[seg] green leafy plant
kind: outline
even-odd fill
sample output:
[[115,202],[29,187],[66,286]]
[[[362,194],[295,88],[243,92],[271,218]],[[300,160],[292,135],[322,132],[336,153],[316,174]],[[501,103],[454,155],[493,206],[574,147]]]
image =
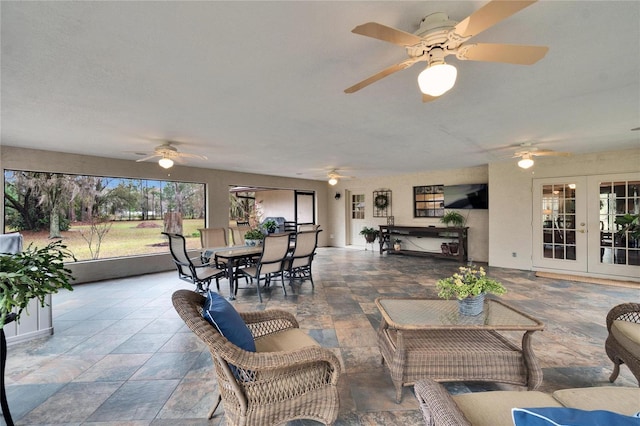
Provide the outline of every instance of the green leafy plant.
[[269,233],[273,233],[278,227],[278,225],[276,221],[272,220],[267,220],[261,225],[263,229],[264,229]]
[[445,213],[439,220],[447,226],[459,227],[463,227],[466,223],[466,218],[461,214],[455,211],[450,210]]
[[57,240],[40,249],[30,244],[25,251],[14,254],[0,254],[0,328],[3,328],[7,318],[12,318],[14,312],[17,321],[32,299],[38,299],[42,307],[47,305],[45,297],[49,294],[56,293],[61,289],[73,290],[70,281],[74,279],[70,270],[65,267],[64,263],[65,259],[76,260],[74,256],[61,241]]
[[253,228],[246,232],[244,238],[245,236],[245,240],[263,240],[265,237],[264,233],[259,229],[255,228]]
[[361,231],[360,230],[360,235],[366,236],[369,235],[376,235],[377,237],[378,232],[375,228],[369,227],[363,227]]
[[468,267],[461,266],[458,272],[447,278],[441,279],[436,282],[436,286],[438,290],[438,296],[442,298],[449,299],[455,298],[461,300],[473,296],[477,296],[483,293],[490,293],[500,295],[506,293],[506,288],[499,282],[486,276],[485,270],[481,267],[478,269],[472,266]]
[[634,239],[640,239],[640,229],[639,214],[624,214],[626,215],[616,217],[615,222],[621,228],[617,231],[619,235],[624,236],[627,232],[630,237]]
[[363,235],[368,243],[373,243],[378,235],[378,231],[374,228],[370,227],[363,227],[361,231],[360,230],[360,235]]

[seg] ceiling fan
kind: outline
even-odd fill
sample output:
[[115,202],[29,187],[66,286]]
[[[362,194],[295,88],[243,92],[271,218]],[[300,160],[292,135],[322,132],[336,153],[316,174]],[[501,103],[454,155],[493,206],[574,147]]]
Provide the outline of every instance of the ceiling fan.
[[337,184],[338,183],[338,179],[347,179],[352,178],[352,176],[348,176],[340,175],[337,171],[336,169],[333,169],[327,173],[328,181],[329,184],[333,186]]
[[439,12],[428,15],[421,21],[420,28],[413,34],[374,22],[365,23],[354,28],[352,32],[405,47],[409,58],[397,64],[393,65],[346,89],[344,93],[353,93],[373,83],[398,71],[406,69],[418,62],[427,62],[427,67],[418,75],[418,84],[423,95],[423,102],[433,101],[453,87],[457,76],[457,68],[445,63],[444,58],[449,55],[454,55],[460,60],[467,60],[528,65],[534,64],[546,55],[548,47],[538,46],[480,43],[467,43],[468,40],[532,4],[537,0],[517,1],[508,1],[492,0],[460,22],[451,21],[446,13]]
[[195,158],[204,160],[208,160],[206,156],[202,155],[187,153],[178,151],[176,147],[172,145],[176,142],[167,141],[162,144],[154,148],[154,153],[143,158],[136,160],[136,162],[143,162],[153,158],[160,157],[159,164],[163,168],[167,169],[173,166],[174,160],[178,161],[182,158]]
[[571,154],[568,152],[561,152],[549,150],[540,149],[533,147],[529,144],[522,144],[521,146],[526,149],[519,151],[514,154],[513,158],[521,158],[518,162],[518,166],[524,169],[527,169],[533,166],[534,162],[533,157],[538,156],[568,156]]

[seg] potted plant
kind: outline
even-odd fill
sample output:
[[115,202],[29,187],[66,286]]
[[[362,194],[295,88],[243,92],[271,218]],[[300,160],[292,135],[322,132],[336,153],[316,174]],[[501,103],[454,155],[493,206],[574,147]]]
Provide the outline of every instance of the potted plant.
[[267,220],[262,224],[262,228],[266,230],[269,234],[274,233],[278,227],[278,225],[276,221],[272,220]]
[[463,215],[458,212],[452,210],[448,210],[440,219],[440,221],[449,227],[464,227],[465,223],[466,223],[466,219]]
[[367,243],[373,243],[376,239],[378,232],[375,228],[369,227],[363,227],[361,231],[360,230],[360,235],[364,236]]
[[26,250],[13,254],[0,254],[0,330],[6,324],[14,320],[19,321],[20,317],[32,299],[37,299],[43,308],[47,304],[45,296],[56,293],[61,289],[73,290],[70,281],[74,279],[71,274],[71,270],[67,269],[64,264],[65,259],[76,260],[74,256],[61,241],[57,240],[40,249],[30,244]]
[[61,241],[57,240],[40,249],[34,247],[31,243],[26,250],[15,253],[0,253],[0,344],[2,348],[0,356],[0,374],[2,378],[2,387],[0,391],[0,403],[5,421],[7,425],[14,425],[9,409],[4,388],[4,377],[7,353],[4,326],[14,321],[19,321],[23,312],[28,312],[28,306],[32,299],[37,299],[43,308],[47,305],[46,296],[57,292],[61,289],[73,290],[70,282],[73,278],[69,269],[64,267],[64,259],[69,258],[76,260],[73,255]]
[[640,229],[639,214],[624,214],[626,215],[616,217],[615,223],[620,226],[619,230],[617,231],[620,236],[624,237],[628,232],[628,236],[636,240],[640,239]]
[[447,278],[441,279],[436,282],[439,297],[447,299],[456,298],[459,302],[459,310],[462,315],[477,315],[481,313],[483,308],[485,294],[488,293],[499,295],[506,293],[506,288],[499,282],[486,276],[485,270],[481,267],[477,269],[473,266],[460,266],[458,272]]
[[394,239],[394,250],[396,251],[400,251],[401,249],[401,242],[403,242],[399,239]]
[[265,235],[264,234],[260,229],[256,228],[251,229],[245,233],[245,244],[249,246],[252,246],[261,245],[263,240],[264,240]]
[[[448,227],[462,228],[466,223],[466,219],[463,215],[458,212],[452,210],[448,210],[439,220]],[[452,241],[448,243],[443,243],[441,246],[442,253],[446,255],[458,255],[459,245],[457,241]],[[452,237],[455,235],[448,233],[444,236]]]

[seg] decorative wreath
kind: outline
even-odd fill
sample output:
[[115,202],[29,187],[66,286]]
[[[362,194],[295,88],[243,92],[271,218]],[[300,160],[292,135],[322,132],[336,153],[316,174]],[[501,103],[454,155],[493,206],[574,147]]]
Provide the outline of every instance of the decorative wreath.
[[389,200],[387,195],[383,194],[380,194],[376,196],[374,200],[374,204],[376,208],[381,210],[387,208],[389,204]]

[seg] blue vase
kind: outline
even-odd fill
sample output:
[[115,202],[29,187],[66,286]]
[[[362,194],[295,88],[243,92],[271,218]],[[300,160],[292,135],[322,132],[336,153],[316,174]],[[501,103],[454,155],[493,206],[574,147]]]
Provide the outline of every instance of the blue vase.
[[480,315],[483,311],[484,305],[485,293],[482,293],[477,296],[471,296],[464,299],[458,301],[459,312],[461,315],[472,316]]

